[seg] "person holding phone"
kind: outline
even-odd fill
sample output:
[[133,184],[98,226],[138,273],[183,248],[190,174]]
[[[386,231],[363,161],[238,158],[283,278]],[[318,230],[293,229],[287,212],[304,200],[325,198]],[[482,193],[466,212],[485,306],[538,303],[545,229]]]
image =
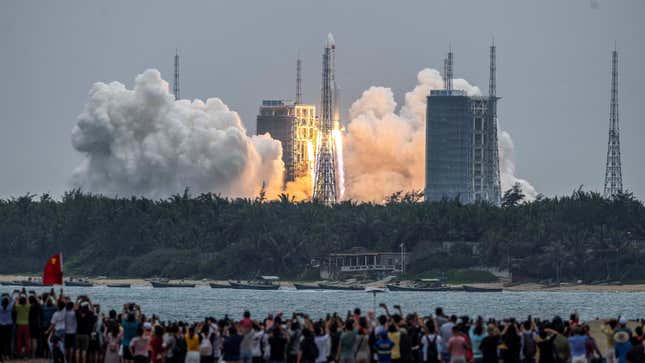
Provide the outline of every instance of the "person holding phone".
[[0,360],[8,359],[11,353],[11,344],[13,321],[12,312],[13,314],[14,301],[9,294],[3,292],[0,302]]

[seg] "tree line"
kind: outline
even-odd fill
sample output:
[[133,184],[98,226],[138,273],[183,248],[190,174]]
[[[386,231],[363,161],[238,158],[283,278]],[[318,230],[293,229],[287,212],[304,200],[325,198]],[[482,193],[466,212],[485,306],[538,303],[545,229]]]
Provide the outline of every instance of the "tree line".
[[[296,202],[284,194],[277,200],[266,200],[262,192],[257,198],[231,199],[212,194],[191,195],[188,191],[163,200],[153,200],[140,197],[114,198],[71,190],[58,201],[47,195],[29,195],[0,200],[0,249],[3,253],[0,273],[38,273],[50,255],[62,250],[66,272],[93,276],[102,275],[118,277],[170,277],[249,278],[259,274],[272,274],[295,279],[312,273],[311,260],[331,252],[345,251],[357,247],[378,251],[398,251],[401,243],[405,243],[411,257],[409,269],[411,276],[429,271],[480,266],[510,268],[516,278],[531,280],[617,280],[626,281],[645,280],[645,244],[645,206],[629,192],[606,198],[596,193],[576,189],[570,196],[547,198],[540,196],[533,202],[523,203],[521,190],[517,186],[505,193],[501,207],[485,203],[463,204],[454,199],[424,204],[421,192],[395,193],[382,204],[347,201],[329,207],[313,202]],[[453,248],[448,251],[440,247],[445,242],[478,242],[478,254],[467,248]]]

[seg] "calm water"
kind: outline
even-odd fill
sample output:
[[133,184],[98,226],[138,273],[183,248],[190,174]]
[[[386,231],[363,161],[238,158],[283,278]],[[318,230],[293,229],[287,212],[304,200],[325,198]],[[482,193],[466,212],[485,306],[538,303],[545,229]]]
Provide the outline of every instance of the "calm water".
[[[155,313],[165,320],[187,319],[196,320],[209,316],[220,317],[227,313],[232,317],[240,317],[244,310],[250,310],[254,316],[263,316],[268,313],[301,311],[316,317],[322,317],[329,312],[337,312],[342,315],[358,306],[364,310],[374,308],[375,304],[382,302],[389,305],[400,304],[404,312],[414,311],[424,314],[432,313],[435,307],[440,306],[448,313],[479,315],[487,317],[524,317],[530,314],[537,317],[551,318],[556,314],[566,316],[577,309],[583,319],[623,315],[629,318],[645,317],[645,293],[587,292],[513,292],[491,293],[441,292],[399,292],[381,293],[374,298],[372,294],[359,291],[282,290],[268,291],[213,289],[207,287],[154,289],[150,287],[112,288],[98,286],[89,288],[67,287],[64,292],[73,296],[87,294],[94,303],[101,303],[103,311],[114,309],[120,311],[124,303],[137,302],[147,314]],[[13,287],[0,286],[0,292],[11,292]],[[43,288],[29,288],[39,292],[50,290]]]

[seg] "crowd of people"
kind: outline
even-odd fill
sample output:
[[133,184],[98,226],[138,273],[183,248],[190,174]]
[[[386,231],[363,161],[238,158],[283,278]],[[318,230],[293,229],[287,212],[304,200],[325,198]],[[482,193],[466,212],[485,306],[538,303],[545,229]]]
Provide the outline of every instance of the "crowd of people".
[[607,349],[602,351],[585,323],[574,313],[567,319],[556,317],[546,320],[529,317],[522,321],[511,318],[498,320],[490,318],[448,315],[439,307],[433,315],[423,316],[413,312],[405,314],[397,304],[391,309],[381,303],[382,312],[354,310],[342,316],[335,313],[318,320],[298,311],[288,315],[279,312],[257,319],[247,311],[237,320],[225,316],[220,319],[209,317],[197,322],[163,321],[154,315],[146,315],[135,302],[124,304],[120,311],[112,310],[105,312],[87,296],[70,297],[52,290],[44,294],[28,293],[24,290],[1,296],[0,313],[0,360],[15,358],[46,358],[55,363],[262,363],[535,363],[593,363],[597,362],[620,363],[645,363],[643,320],[632,331],[622,316],[602,323],[602,335]]

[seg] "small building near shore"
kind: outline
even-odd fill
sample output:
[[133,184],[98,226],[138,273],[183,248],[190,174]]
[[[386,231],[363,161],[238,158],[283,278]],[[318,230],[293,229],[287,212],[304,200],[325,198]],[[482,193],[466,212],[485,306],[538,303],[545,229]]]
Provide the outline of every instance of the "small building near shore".
[[340,279],[348,277],[364,276],[381,277],[394,274],[399,274],[407,268],[408,263],[407,252],[383,252],[361,251],[353,251],[345,253],[332,253],[322,257],[319,259],[320,273],[321,278],[326,279]]

